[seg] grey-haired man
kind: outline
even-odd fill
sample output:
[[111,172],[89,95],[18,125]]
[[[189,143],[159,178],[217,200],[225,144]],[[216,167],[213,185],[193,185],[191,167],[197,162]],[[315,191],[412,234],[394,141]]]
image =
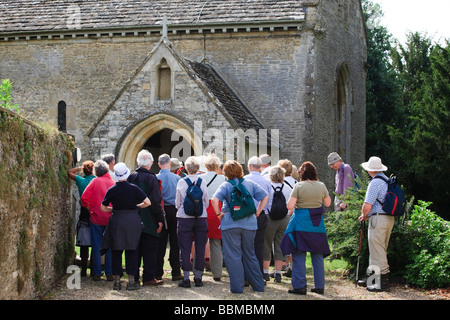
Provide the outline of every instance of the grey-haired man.
[[330,167],[336,171],[335,180],[335,193],[339,195],[335,197],[334,204],[334,211],[342,211],[346,209],[346,205],[344,201],[338,198],[343,195],[347,189],[354,185],[355,175],[350,165],[344,163],[338,153],[332,151],[328,156],[327,160]]

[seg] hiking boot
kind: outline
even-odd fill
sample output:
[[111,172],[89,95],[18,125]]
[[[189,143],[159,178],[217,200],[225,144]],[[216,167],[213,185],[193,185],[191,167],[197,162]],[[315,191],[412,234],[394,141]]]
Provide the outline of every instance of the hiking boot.
[[194,278],[195,287],[202,287],[203,285],[202,279],[200,278]]
[[128,283],[126,289],[127,290],[139,290],[140,288],[140,287],[139,283],[135,282],[131,283]]
[[319,294],[324,294],[324,289],[322,288],[323,289],[317,288],[311,288],[311,292],[313,292]]
[[101,279],[101,275],[93,275],[93,281],[100,281]]
[[367,290],[371,292],[390,292],[389,275],[390,274],[388,274],[381,275],[379,287],[377,284],[367,286]]
[[180,275],[172,275],[172,281],[177,281],[182,280],[184,279],[183,275],[179,274]]
[[373,272],[371,273],[366,274],[366,277],[363,279],[357,281],[357,285],[363,287],[367,287],[367,281],[369,277],[373,274]]
[[178,284],[178,287],[186,288],[190,288],[191,287],[190,280],[188,279],[183,279],[185,280],[181,280]]
[[307,294],[306,287],[304,288],[294,289],[290,289],[289,288],[288,293],[298,294],[301,295],[305,295]]
[[367,287],[367,277],[365,278],[357,281],[357,285],[363,287]]
[[154,279],[147,281],[143,283],[143,286],[156,286],[161,285],[163,284],[163,280],[157,280],[155,277]]
[[281,283],[281,274],[280,273],[276,273],[275,276],[275,282],[277,283]]
[[113,286],[113,290],[117,290],[119,291],[123,288],[121,287],[121,283],[120,281],[118,282],[114,282]]
[[292,277],[292,270],[291,268],[287,268],[285,273],[283,273],[283,276],[288,277]]
[[270,281],[270,277],[269,273],[264,273],[264,279],[267,283],[268,282]]

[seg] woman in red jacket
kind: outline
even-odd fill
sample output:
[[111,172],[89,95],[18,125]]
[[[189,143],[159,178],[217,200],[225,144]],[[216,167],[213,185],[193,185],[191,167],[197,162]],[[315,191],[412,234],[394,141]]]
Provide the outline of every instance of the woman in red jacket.
[[[110,218],[111,214],[110,212],[103,212],[101,209],[101,204],[108,189],[115,184],[110,175],[108,165],[103,160],[97,160],[94,166],[95,174],[98,177],[91,181],[84,191],[81,197],[81,204],[89,210],[90,214],[90,224],[92,253],[92,257],[93,281],[99,281],[102,274],[100,247],[102,242],[103,233]],[[105,271],[108,281],[113,281],[111,258],[111,252],[109,249],[105,255]]]

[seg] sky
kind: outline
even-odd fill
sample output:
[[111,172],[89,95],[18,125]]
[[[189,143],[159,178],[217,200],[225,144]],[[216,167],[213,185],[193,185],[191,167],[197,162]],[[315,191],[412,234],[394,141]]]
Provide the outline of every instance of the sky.
[[398,39],[400,43],[404,44],[406,40],[406,34],[409,32],[425,32],[435,41],[444,44],[444,38],[450,39],[450,0],[372,0],[372,2],[380,4],[384,15],[381,19],[380,24],[386,27],[393,36]]

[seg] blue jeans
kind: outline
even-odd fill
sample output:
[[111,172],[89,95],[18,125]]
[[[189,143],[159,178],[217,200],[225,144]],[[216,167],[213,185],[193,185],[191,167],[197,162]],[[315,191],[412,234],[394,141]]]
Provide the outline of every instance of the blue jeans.
[[[100,249],[103,237],[104,229],[105,231],[106,226],[97,225],[90,222],[91,242],[92,247],[91,251],[92,259],[91,263],[92,265],[91,267],[93,271],[94,275],[99,276],[102,274],[101,257],[100,253]],[[111,249],[108,249],[105,255],[105,274],[108,275],[112,275]]]
[[[292,285],[294,289],[299,289],[306,288],[307,283],[306,282],[306,252],[297,252],[292,254]],[[320,289],[324,289],[325,283],[325,273],[324,268],[323,253],[310,253],[313,269],[314,280],[315,288]]]
[[233,228],[226,230],[222,230],[223,252],[225,262],[230,278],[230,291],[233,293],[242,293],[244,288],[244,282],[247,278],[254,291],[263,292],[265,287],[263,276],[260,269],[258,260],[255,254],[254,242],[256,230],[248,230],[240,228]]

